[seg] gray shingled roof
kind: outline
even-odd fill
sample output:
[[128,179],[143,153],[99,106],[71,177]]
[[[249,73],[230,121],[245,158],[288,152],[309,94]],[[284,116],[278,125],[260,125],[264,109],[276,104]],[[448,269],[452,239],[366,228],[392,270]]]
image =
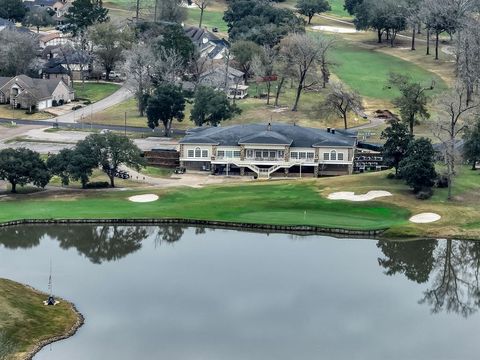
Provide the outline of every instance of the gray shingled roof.
[[[46,99],[51,98],[52,94],[60,82],[64,80],[60,79],[37,79],[31,78],[25,75],[19,75],[13,78],[9,78],[8,81],[14,79],[18,79],[22,87],[31,95],[36,99],[40,101]],[[3,85],[7,84],[5,82]]]
[[12,77],[0,77],[0,88],[4,86],[11,78]]
[[211,144],[227,146],[237,146],[241,144],[258,144],[281,145],[289,145],[293,147],[354,147],[356,135],[350,132],[342,131],[337,130],[334,134],[322,129],[310,128],[287,124],[281,124],[275,123],[270,126],[263,124],[236,125],[223,127],[210,127],[193,129],[188,131],[186,136],[179,142],[182,144]]

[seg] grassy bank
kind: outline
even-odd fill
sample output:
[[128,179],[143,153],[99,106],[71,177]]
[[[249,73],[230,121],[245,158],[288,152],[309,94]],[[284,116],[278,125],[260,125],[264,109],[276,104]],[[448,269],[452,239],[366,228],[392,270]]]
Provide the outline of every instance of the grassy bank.
[[77,322],[77,314],[69,303],[62,301],[56,307],[48,307],[42,304],[46,299],[46,295],[25,286],[6,279],[0,279],[0,359],[22,359],[39,343],[56,337],[63,336],[72,329]]

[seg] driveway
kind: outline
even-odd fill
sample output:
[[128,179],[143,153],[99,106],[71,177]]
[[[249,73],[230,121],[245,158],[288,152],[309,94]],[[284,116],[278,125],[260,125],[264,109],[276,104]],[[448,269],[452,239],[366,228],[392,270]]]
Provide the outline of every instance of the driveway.
[[92,114],[100,112],[110,107],[114,106],[131,98],[133,94],[125,83],[118,89],[118,90],[109,96],[99,101],[75,111],[73,111],[45,121],[50,122],[55,121],[63,123],[74,123],[82,119],[88,119]]

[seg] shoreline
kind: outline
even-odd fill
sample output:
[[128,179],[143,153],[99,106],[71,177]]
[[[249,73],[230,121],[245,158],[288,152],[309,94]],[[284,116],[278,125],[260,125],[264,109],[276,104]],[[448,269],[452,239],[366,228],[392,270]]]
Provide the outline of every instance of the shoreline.
[[[84,317],[78,310],[75,305],[71,302],[67,301],[69,303],[71,310],[77,315],[77,320],[73,326],[64,334],[40,341],[40,342],[34,345],[33,349],[29,351],[24,355],[23,360],[32,360],[36,354],[40,352],[43,348],[49,345],[59,341],[65,340],[74,336],[80,328],[84,325],[85,321]],[[61,299],[65,302],[66,300]],[[24,285],[28,287],[30,286]]]
[[284,225],[234,222],[211,220],[204,220],[180,218],[133,218],[127,219],[111,218],[109,219],[25,219],[3,222],[0,223],[0,228],[5,227],[10,227],[22,225],[31,225],[38,224],[42,225],[57,224],[70,224],[74,225],[83,224],[100,224],[143,225],[160,225],[177,224],[189,226],[204,226],[237,230],[241,229],[290,233],[299,234],[335,235],[344,236],[356,236],[379,237],[389,228],[384,228],[365,230],[355,229],[332,228],[307,225]]
[[181,218],[113,218],[103,219],[99,218],[77,219],[23,219],[4,222],[0,222],[0,228],[12,227],[23,225],[49,225],[53,224],[64,225],[77,225],[84,224],[101,225],[105,224],[120,225],[143,225],[147,226],[160,225],[168,225],[175,224],[189,226],[203,226],[220,229],[235,230],[248,230],[256,232],[264,232],[287,233],[301,235],[319,235],[332,236],[341,238],[364,237],[371,239],[403,240],[438,239],[446,239],[472,241],[480,241],[479,238],[460,236],[462,235],[450,236],[432,236],[413,234],[406,234],[398,236],[389,236],[389,231],[393,228],[383,228],[366,230],[354,229],[332,228],[308,225],[285,225],[253,223],[232,222],[216,220],[205,220]]

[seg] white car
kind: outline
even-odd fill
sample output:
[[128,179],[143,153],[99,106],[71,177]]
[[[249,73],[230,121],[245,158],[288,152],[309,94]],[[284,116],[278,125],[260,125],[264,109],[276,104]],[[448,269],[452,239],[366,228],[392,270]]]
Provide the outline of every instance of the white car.
[[[109,79],[115,81],[121,81],[125,79],[124,75],[119,72],[115,71],[110,71],[109,75]],[[106,72],[103,72],[102,74],[102,78],[105,79],[106,79]]]

